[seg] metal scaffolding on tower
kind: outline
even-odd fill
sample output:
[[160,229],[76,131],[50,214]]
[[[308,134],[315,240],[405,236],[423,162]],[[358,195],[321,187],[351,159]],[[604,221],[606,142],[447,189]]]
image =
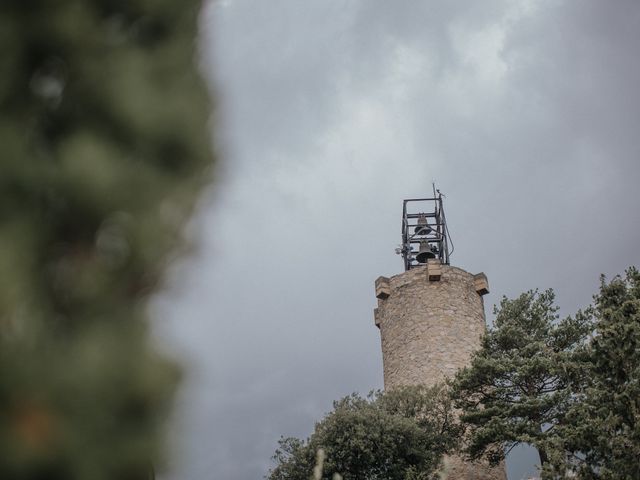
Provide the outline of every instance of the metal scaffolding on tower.
[[395,253],[402,255],[405,267],[405,271],[425,265],[429,259],[439,259],[442,264],[449,264],[449,257],[453,250],[449,248],[452,244],[447,227],[443,206],[443,195],[433,187],[433,197],[427,198],[405,199],[403,203],[402,222],[402,243]]

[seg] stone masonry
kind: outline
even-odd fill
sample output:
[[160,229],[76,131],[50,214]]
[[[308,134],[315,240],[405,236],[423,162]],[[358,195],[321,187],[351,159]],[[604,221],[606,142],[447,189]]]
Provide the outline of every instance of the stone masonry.
[[[468,364],[472,353],[479,348],[481,336],[486,328],[482,295],[488,293],[487,277],[482,273],[474,275],[459,268],[440,264],[439,260],[430,260],[426,266],[415,268],[389,278],[379,277],[376,281],[376,294],[378,305],[374,312],[376,326],[380,328],[382,348],[385,390],[398,386],[421,384],[432,385],[454,375],[458,369]],[[447,480],[506,480],[504,465],[492,468],[483,463],[467,463],[456,457],[445,458],[445,472]]]

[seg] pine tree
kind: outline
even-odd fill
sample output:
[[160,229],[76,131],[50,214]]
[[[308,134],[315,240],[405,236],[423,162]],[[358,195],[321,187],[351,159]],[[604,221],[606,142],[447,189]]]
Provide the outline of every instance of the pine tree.
[[581,400],[575,403],[569,411],[559,433],[558,451],[569,451],[567,456],[558,455],[555,473],[563,474],[569,469],[580,478],[591,479],[631,480],[640,478],[640,274],[636,268],[629,268],[625,277],[617,277],[607,284],[602,277],[600,291],[594,298],[594,305],[590,312],[595,320],[595,335],[589,346],[585,373],[582,382],[574,393]]
[[211,154],[207,126],[210,107],[194,61],[199,0],[4,0],[0,6],[0,147],[2,151],[0,177],[0,478],[23,480],[39,479],[92,480],[148,478],[151,463],[159,463],[163,449],[163,428],[178,376],[178,367],[157,352],[149,337],[145,307],[148,296],[158,289],[168,262],[181,242],[181,230],[199,192],[210,179]]
[[470,366],[459,371],[453,382],[452,393],[456,407],[461,408],[461,421],[467,426],[466,453],[473,459],[484,457],[496,465],[514,445],[523,442],[533,445],[537,449],[543,466],[548,462],[553,438],[574,398],[572,388],[576,377],[580,376],[580,359],[591,327],[588,315],[582,314],[559,320],[552,289],[541,293],[530,291],[513,300],[503,298],[496,314],[495,326],[484,336],[480,350],[474,354]]

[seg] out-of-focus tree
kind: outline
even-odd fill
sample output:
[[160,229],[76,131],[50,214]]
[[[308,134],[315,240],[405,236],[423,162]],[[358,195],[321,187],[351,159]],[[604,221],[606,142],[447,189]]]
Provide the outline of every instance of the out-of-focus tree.
[[274,457],[276,465],[269,475],[269,480],[308,480],[313,475],[317,451],[322,450],[325,455],[321,479],[342,478],[346,480],[364,479],[415,480],[436,478],[444,454],[455,449],[460,432],[448,395],[442,387],[427,388],[422,386],[401,388],[363,398],[355,394],[335,402],[333,411],[316,424],[314,432],[309,439],[283,438]]
[[181,229],[204,185],[210,180],[212,160],[208,121],[211,107],[196,65],[196,38],[200,0],[2,0],[0,10],[0,479],[136,479],[148,477],[150,464],[162,459],[164,424],[178,377],[178,368],[156,351],[149,337],[145,308],[148,297],[158,288],[167,265],[181,244]]

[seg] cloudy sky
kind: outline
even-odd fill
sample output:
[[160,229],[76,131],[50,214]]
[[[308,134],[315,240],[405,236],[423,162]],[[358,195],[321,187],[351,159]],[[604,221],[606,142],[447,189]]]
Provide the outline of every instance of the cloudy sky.
[[[489,309],[503,295],[514,296],[527,289],[554,287],[564,315],[589,303],[601,273],[611,276],[640,261],[639,185],[640,174],[640,3],[636,0],[451,1],[297,0],[221,0],[207,4],[202,13],[201,58],[208,80],[217,93],[216,145],[221,157],[217,183],[204,198],[188,230],[198,249],[174,270],[170,290],[154,303],[158,332],[165,346],[181,358],[188,369],[171,435],[176,447],[170,480],[252,480],[265,476],[279,436],[306,436],[335,399],[355,391],[365,393],[383,385],[379,334],[373,323],[373,281],[379,276],[402,272],[402,260],[393,251],[399,242],[402,199],[430,194],[432,180],[446,196],[445,207],[455,249],[451,263],[473,273],[484,271],[490,280]],[[509,462],[510,479],[521,479],[531,462],[525,454]]]

